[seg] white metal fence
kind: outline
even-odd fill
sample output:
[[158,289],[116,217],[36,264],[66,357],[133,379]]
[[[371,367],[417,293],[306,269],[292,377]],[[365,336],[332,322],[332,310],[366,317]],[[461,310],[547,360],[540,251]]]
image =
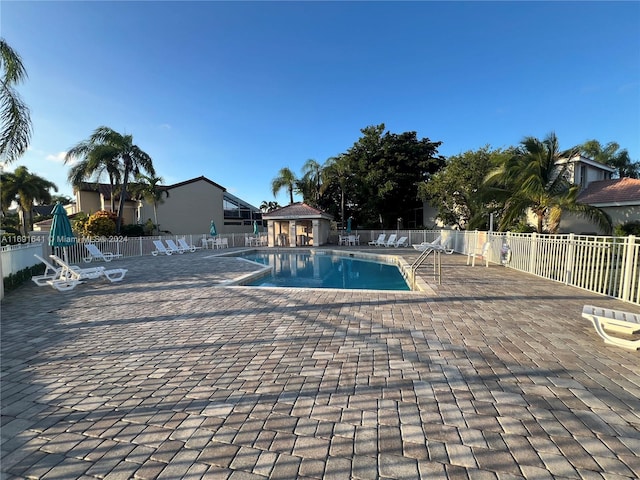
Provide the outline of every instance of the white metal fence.
[[[354,234],[360,235],[361,246],[377,239],[382,232],[388,235],[395,233],[398,237],[407,236],[410,244],[433,241],[439,236],[444,240],[450,239],[449,247],[461,254],[480,253],[485,242],[489,242],[489,261],[510,268],[628,302],[640,305],[640,238],[634,236],[622,237],[590,236],[569,234],[561,235],[524,234],[477,231],[434,230],[354,230]],[[208,234],[125,238],[114,237],[91,240],[103,253],[110,252],[127,257],[148,255],[156,249],[152,240],[185,238],[187,243],[202,246],[202,238],[209,238]],[[46,257],[53,251],[46,242],[1,248],[3,277],[38,263],[33,254],[38,253]],[[81,242],[66,249],[70,263],[81,263],[88,253]],[[220,235],[227,240],[229,247],[247,247],[245,234]],[[328,242],[337,244],[338,232],[333,232]]]

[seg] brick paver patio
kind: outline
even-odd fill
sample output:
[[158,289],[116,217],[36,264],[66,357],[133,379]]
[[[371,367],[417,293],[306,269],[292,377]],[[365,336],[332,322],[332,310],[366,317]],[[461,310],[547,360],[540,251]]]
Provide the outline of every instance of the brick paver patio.
[[[111,264],[130,269],[120,285],[92,280],[65,294],[30,284],[6,295],[1,312],[2,421],[1,478],[212,479],[376,479],[452,478],[457,479],[636,479],[640,477],[640,353],[606,345],[580,314],[585,303],[638,312],[640,308],[497,266],[465,266],[465,256],[444,256],[444,280],[432,296],[417,292],[390,292],[278,289],[220,286],[225,282],[254,269],[249,263],[230,258],[213,258],[210,250],[179,256],[124,259]],[[392,249],[409,260],[416,255],[412,249]],[[421,275],[429,282],[428,268]]]

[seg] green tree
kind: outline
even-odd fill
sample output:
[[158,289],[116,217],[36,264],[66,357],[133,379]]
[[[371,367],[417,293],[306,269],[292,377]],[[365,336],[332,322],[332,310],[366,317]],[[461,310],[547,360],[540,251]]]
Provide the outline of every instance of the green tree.
[[499,208],[499,204],[484,185],[483,180],[489,173],[505,160],[508,152],[501,150],[491,150],[488,145],[478,150],[465,152],[461,154],[449,157],[445,167],[433,175],[428,181],[422,182],[419,186],[419,197],[438,209],[438,216],[445,225],[455,225],[461,229],[487,228],[489,214],[494,210]]
[[319,204],[321,185],[322,171],[322,167],[316,160],[310,159],[305,162],[302,168],[303,177],[297,181],[297,190],[302,194],[304,202],[312,206],[317,208]]
[[297,181],[296,175],[287,167],[283,167],[278,173],[278,176],[272,180],[272,192],[275,198],[282,188],[287,188],[290,199],[290,204],[294,204],[293,194],[295,187],[296,189]]
[[334,193],[337,189],[338,197],[338,202],[332,200],[328,203],[331,205],[340,205],[340,218],[343,226],[346,225],[346,215],[345,210],[347,199],[347,189],[352,177],[350,161],[347,155],[343,154],[328,159],[322,170],[322,174],[323,180],[321,192],[325,197],[331,198],[330,190],[333,186]]
[[[96,129],[90,137],[76,146],[72,151],[77,147],[86,160],[99,162],[94,164],[106,165],[107,159],[110,165],[118,165],[120,185],[119,205],[117,214],[116,233],[120,233],[125,202],[128,192],[128,185],[130,177],[145,172],[150,175],[155,175],[153,164],[150,156],[133,143],[133,135],[123,135],[110,128],[103,126]],[[107,172],[111,175],[112,170],[105,166]]]
[[69,182],[76,188],[80,188],[83,183],[93,179],[96,183],[100,182],[100,178],[106,174],[109,183],[110,199],[110,205],[111,211],[116,212],[115,199],[115,194],[116,190],[119,185],[122,174],[121,167],[118,157],[114,157],[113,149],[109,146],[105,145],[96,145],[86,139],[69,150],[65,157],[65,164],[71,162],[77,161],[70,169],[68,176]]
[[348,202],[357,210],[360,223],[371,226],[379,223],[379,217],[383,218],[384,225],[395,226],[397,218],[411,218],[417,210],[423,208],[418,193],[418,185],[427,180],[445,164],[444,158],[436,153],[442,142],[432,142],[427,138],[418,139],[416,132],[406,132],[399,134],[384,132],[385,124],[362,128],[363,136],[352,146],[346,154],[350,162],[353,181],[349,188],[353,189],[353,194]]
[[5,212],[13,202],[17,202],[19,214],[21,218],[21,233],[26,236],[33,228],[33,219],[32,212],[34,204],[46,204],[51,202],[51,195],[50,190],[58,191],[57,186],[53,183],[37,175],[30,173],[27,168],[23,166],[18,166],[14,172],[1,173],[2,195],[1,193],[2,209]]
[[27,74],[20,57],[7,43],[4,39],[0,38],[0,68],[1,72],[0,109],[0,116],[2,124],[0,128],[0,160],[8,164],[14,161],[26,151],[30,141],[32,129],[29,110],[14,87],[26,79]]
[[157,211],[157,206],[164,202],[163,197],[169,197],[169,193],[167,189],[162,187],[161,185],[165,180],[161,177],[150,175],[138,174],[135,177],[136,182],[130,189],[132,192],[133,196],[140,198],[153,205],[155,226],[159,234],[159,227]]
[[498,228],[504,231],[524,217],[529,208],[537,218],[537,232],[542,233],[546,222],[549,233],[555,233],[559,225],[562,212],[569,211],[597,222],[605,231],[611,231],[611,222],[608,216],[598,208],[576,202],[580,186],[568,183],[567,162],[558,163],[559,160],[573,157],[577,152],[576,148],[560,152],[558,139],[553,132],[542,141],[534,137],[526,137],[512,155],[508,156],[502,164],[487,175],[486,184],[495,187],[494,192],[502,195],[505,202]]
[[616,175],[620,178],[640,178],[640,162],[632,162],[627,149],[620,150],[619,144],[615,142],[607,143],[604,147],[598,140],[589,140],[578,147],[581,153],[587,157],[617,169]]
[[259,207],[262,212],[266,213],[271,212],[280,208],[282,207],[275,201],[263,201]]

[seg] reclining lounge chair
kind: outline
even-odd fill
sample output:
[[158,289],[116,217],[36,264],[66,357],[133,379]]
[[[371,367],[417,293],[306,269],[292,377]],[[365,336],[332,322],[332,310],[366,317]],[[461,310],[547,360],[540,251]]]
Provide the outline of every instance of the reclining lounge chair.
[[607,309],[590,305],[584,305],[582,313],[582,317],[590,320],[593,324],[597,333],[603,338],[606,343],[634,350],[640,349],[640,338],[635,339],[631,338],[623,338],[612,335],[607,331],[620,333],[630,337],[640,333],[640,314],[636,314],[618,310]]

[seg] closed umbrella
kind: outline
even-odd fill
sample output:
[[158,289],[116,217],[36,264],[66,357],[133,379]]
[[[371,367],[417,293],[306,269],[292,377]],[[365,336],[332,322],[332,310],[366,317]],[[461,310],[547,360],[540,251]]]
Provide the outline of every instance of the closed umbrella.
[[254,220],[253,225],[253,231],[254,235],[258,236],[259,234],[259,229],[257,221]]
[[352,230],[352,219],[350,216],[347,221],[347,224],[346,231],[349,235],[350,234]]
[[70,222],[65,210],[60,202],[58,202],[53,209],[53,217],[51,227],[49,234],[49,245],[53,247],[63,247],[63,259],[68,262],[67,247],[73,245],[77,242],[70,223]]
[[210,226],[210,235],[213,237],[217,236],[217,232],[215,224],[213,220],[212,219]]

